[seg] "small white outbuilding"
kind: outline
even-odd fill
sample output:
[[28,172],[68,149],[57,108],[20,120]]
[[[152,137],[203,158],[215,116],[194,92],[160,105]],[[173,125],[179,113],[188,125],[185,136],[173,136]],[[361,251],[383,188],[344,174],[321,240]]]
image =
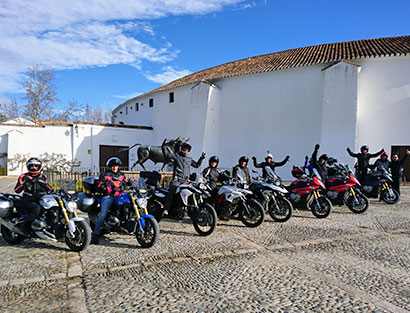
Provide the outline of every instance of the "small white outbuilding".
[[220,157],[222,167],[229,167],[235,164],[241,155],[256,156],[260,162],[268,149],[274,156],[276,161],[280,161],[287,155],[291,155],[291,161],[277,172],[286,179],[290,178],[291,165],[302,163],[305,155],[310,155],[316,143],[321,145],[320,153],[327,153],[343,162],[353,164],[354,160],[345,152],[348,146],[357,152],[363,144],[370,145],[370,150],[375,152],[384,147],[388,152],[397,151],[402,155],[410,145],[410,136],[408,130],[410,115],[410,36],[361,40],[305,47],[252,57],[206,69],[178,79],[164,86],[128,100],[113,110],[115,124],[136,125],[148,125],[153,127],[151,143],[160,144],[163,139],[180,136],[189,138],[193,148],[192,155],[197,158],[203,150],[210,156],[215,154]]

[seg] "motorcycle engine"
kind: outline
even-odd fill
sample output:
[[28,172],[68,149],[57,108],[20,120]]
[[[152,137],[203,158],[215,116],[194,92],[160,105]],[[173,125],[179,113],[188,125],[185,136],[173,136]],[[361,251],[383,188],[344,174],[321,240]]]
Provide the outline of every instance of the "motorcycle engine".
[[301,198],[301,196],[295,193],[291,193],[289,197],[290,197],[290,199],[294,202],[299,202]]
[[112,214],[107,221],[108,225],[112,226],[116,226],[120,225],[120,221],[116,216],[112,216]]
[[338,195],[338,193],[333,191],[329,191],[328,190],[327,195],[330,199],[336,199]]
[[229,216],[230,210],[230,203],[228,202],[222,202],[219,208],[219,215],[223,217],[225,217]]
[[363,190],[366,192],[371,192],[372,191],[372,187],[370,186],[363,186]]

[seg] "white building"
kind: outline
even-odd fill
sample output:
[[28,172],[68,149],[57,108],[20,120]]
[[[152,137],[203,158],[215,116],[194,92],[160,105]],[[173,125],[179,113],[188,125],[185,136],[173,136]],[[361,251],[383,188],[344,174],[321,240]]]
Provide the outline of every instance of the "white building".
[[160,144],[163,139],[180,136],[189,137],[193,148],[192,155],[197,158],[203,150],[209,156],[215,154],[221,158],[221,167],[229,167],[235,164],[241,155],[256,156],[261,162],[268,149],[272,152],[276,161],[280,161],[287,155],[291,155],[291,161],[277,172],[285,178],[289,178],[291,165],[302,163],[305,155],[310,155],[316,143],[322,144],[319,153],[326,153],[352,165],[355,161],[346,154],[346,146],[357,152],[363,144],[369,145],[372,153],[384,148],[388,151],[401,151],[410,146],[410,136],[407,130],[410,113],[410,36],[363,40],[306,47],[253,57],[213,67],[181,78],[161,87],[129,100],[118,106],[113,112],[115,124],[148,125],[153,127],[151,143]]
[[73,169],[79,171],[85,171],[90,170],[95,171],[104,166],[108,158],[115,155],[120,156],[125,167],[131,166],[137,160],[136,150],[138,147],[133,148],[128,152],[119,153],[120,148],[127,148],[136,143],[152,142],[153,138],[153,134],[152,127],[136,126],[123,126],[107,124],[74,123],[56,122],[49,122],[41,126],[13,124],[0,124],[0,152],[3,157],[0,160],[0,167],[7,167],[7,171],[8,175],[17,175],[26,170],[24,165],[14,168],[12,162],[6,162],[6,154],[9,159],[14,159],[17,155],[38,157],[45,153],[51,154],[54,153],[63,155],[68,160],[75,160],[79,161],[78,167]]

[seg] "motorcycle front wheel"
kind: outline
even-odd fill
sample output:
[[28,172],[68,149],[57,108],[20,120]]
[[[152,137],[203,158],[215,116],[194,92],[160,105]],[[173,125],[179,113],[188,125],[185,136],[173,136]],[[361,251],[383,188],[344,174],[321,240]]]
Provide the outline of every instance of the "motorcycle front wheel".
[[89,225],[86,221],[76,221],[75,224],[75,228],[76,228],[74,233],[72,237],[67,227],[67,230],[65,236],[65,241],[67,245],[72,251],[79,252],[85,249],[89,246],[91,239],[91,229]]
[[395,204],[399,199],[399,195],[397,191],[392,188],[383,190],[382,191],[380,195],[381,200],[388,204]]
[[330,214],[332,207],[330,200],[323,196],[318,197],[320,198],[314,199],[312,200],[309,205],[309,209],[311,210],[313,215],[318,218],[325,218]]
[[248,227],[257,227],[262,224],[265,218],[265,211],[261,204],[255,200],[253,199],[249,199],[244,205],[247,207],[243,207],[239,209],[239,217],[242,222],[242,223]]
[[158,223],[156,219],[154,218],[144,218],[145,223],[145,227],[143,228],[143,232],[138,232],[138,229],[136,235],[137,240],[142,247],[145,248],[149,248],[153,246],[157,241],[159,238],[160,232]]
[[198,209],[197,214],[194,213],[191,218],[192,218],[193,226],[200,236],[207,236],[211,234],[213,234],[212,233],[216,227],[217,221],[217,215],[215,209],[209,204],[201,204]]
[[276,203],[275,205],[273,198],[272,200],[271,198],[268,204],[268,210],[269,214],[274,221],[279,222],[284,222],[288,221],[291,217],[293,213],[293,207],[290,201],[285,198],[280,197],[276,197]]
[[346,204],[351,211],[358,214],[365,212],[368,208],[369,206],[369,202],[367,198],[363,194],[356,192],[355,196],[351,194],[346,200]]

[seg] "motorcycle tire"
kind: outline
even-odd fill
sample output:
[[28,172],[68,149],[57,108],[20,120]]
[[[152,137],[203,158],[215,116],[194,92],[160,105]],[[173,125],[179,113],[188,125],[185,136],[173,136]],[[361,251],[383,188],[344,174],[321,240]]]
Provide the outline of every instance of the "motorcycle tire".
[[400,196],[399,195],[397,191],[391,188],[392,194],[390,194],[389,190],[383,190],[380,195],[381,200],[388,204],[394,204],[398,201]]
[[76,221],[75,223],[76,229],[74,234],[74,238],[72,238],[70,234],[68,228],[66,231],[65,238],[65,242],[67,245],[72,251],[79,252],[86,249],[89,245],[91,241],[91,233],[92,233],[91,229],[89,225],[86,221]]
[[159,226],[157,220],[154,218],[145,218],[145,224],[144,231],[145,232],[141,233],[137,231],[136,236],[136,238],[139,244],[144,248],[149,248],[151,247],[156,243],[159,238],[160,234]]
[[313,215],[318,218],[326,218],[331,213],[332,205],[331,201],[325,197],[323,196],[322,196],[317,199],[317,202],[314,198],[310,203],[308,208],[311,210]]
[[[368,209],[369,205],[369,202],[367,198],[363,194],[356,192],[356,198],[352,195],[349,196],[346,201],[346,204],[350,210],[354,213],[359,214],[364,212]],[[357,199],[359,203],[357,203],[356,199],[357,197]]]
[[251,200],[246,201],[247,209],[249,210],[249,214],[247,213],[245,208],[240,208],[239,213],[239,217],[243,224],[247,226],[248,227],[257,227],[262,224],[265,218],[265,211],[261,204],[257,201],[253,199],[249,199]]
[[25,238],[25,237],[19,234],[13,232],[6,227],[2,225],[1,226],[1,233],[3,238],[7,243],[15,245],[21,243]]
[[215,209],[209,204],[202,204],[199,208],[199,217],[193,216],[192,215],[192,219],[193,225],[195,229],[200,236],[207,236],[211,234],[212,234],[216,227],[217,221],[217,215]]
[[284,198],[279,198],[279,196],[276,200],[277,204],[277,206],[275,206],[272,199],[269,201],[268,206],[268,212],[272,219],[277,222],[284,222],[288,221],[291,217],[293,213],[293,207],[291,203],[288,199]]

